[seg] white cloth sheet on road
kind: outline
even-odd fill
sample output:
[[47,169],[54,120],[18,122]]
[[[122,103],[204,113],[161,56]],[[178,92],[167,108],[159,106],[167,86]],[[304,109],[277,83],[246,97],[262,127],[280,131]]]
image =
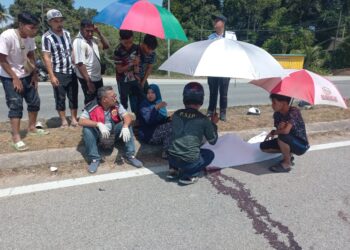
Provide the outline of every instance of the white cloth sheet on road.
[[220,137],[215,145],[211,145],[207,143],[202,146],[202,148],[210,149],[215,153],[215,157],[213,161],[207,168],[225,168],[260,162],[267,160],[273,159],[280,156],[282,154],[277,154],[265,153],[261,151],[259,146],[260,142],[264,139],[263,132],[256,137],[253,137],[255,142],[254,143],[250,143],[243,141],[240,137],[235,134],[227,134]]

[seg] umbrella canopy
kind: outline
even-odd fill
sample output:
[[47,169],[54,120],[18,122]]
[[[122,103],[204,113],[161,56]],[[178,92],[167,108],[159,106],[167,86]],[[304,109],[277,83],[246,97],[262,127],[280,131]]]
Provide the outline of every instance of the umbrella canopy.
[[135,31],[152,35],[164,39],[173,39],[187,41],[187,38],[181,26],[176,18],[169,12],[165,9],[146,0],[120,0],[110,4],[106,7],[93,18],[94,22],[107,24],[115,27],[119,29]]
[[245,42],[233,40],[225,38],[201,41],[192,43],[180,49],[161,65],[159,69],[176,72],[188,75],[197,76],[206,76],[225,77],[251,79],[258,79],[283,75],[283,70],[280,64],[266,51],[254,45]]
[[309,102],[311,105],[320,104],[338,106],[343,108],[347,108],[343,98],[338,90],[332,82],[321,76],[315,73],[311,72],[307,70],[285,70],[286,76],[278,78],[273,78],[263,79],[251,81],[251,83],[267,90],[268,92],[288,96]]

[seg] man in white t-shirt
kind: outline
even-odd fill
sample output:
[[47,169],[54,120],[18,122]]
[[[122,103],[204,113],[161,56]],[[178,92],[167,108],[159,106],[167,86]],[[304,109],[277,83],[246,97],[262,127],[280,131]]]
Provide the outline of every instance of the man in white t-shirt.
[[108,139],[113,132],[115,135],[115,140],[122,138],[125,146],[125,156],[124,160],[128,163],[136,167],[141,167],[143,166],[142,162],[135,158],[135,148],[133,132],[131,125],[132,121],[132,116],[128,113],[126,111],[122,105],[117,102],[116,94],[111,86],[100,87],[97,93],[97,98],[90,102],[85,108],[79,119],[79,125],[83,127],[83,137],[85,145],[86,155],[89,161],[88,171],[92,174],[96,172],[101,160],[101,157],[98,148],[98,142],[102,139]]
[[[98,88],[103,87],[103,82],[101,72],[101,66],[99,50],[98,44],[101,40],[103,50],[108,49],[109,47],[109,43],[92,21],[88,20],[81,20],[80,31],[73,43],[73,48],[74,58],[77,69],[77,75],[83,91],[85,96],[84,103],[86,104],[94,99],[96,96]],[[93,36],[94,32],[98,33],[99,39]]]
[[29,120],[28,125],[28,135],[44,135],[49,133],[42,129],[36,129],[35,126],[38,112],[40,108],[40,100],[37,89],[38,85],[38,78],[35,66],[34,50],[36,49],[34,38],[38,30],[39,19],[27,12],[23,12],[18,15],[18,21],[19,25],[18,29],[9,29],[3,32],[0,36],[0,78],[5,92],[7,105],[9,109],[8,116],[10,120],[12,131],[12,146],[18,151],[23,151],[29,149],[21,139],[20,132],[20,122],[23,115],[23,97],[27,104],[28,116]]

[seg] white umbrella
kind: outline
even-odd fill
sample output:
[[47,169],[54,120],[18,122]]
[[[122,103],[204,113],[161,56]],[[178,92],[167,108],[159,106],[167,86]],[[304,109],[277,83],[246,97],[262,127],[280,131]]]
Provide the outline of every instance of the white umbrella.
[[266,51],[254,45],[245,42],[222,38],[223,39],[208,40],[191,43],[180,49],[161,65],[159,69],[162,70],[171,71],[193,76],[211,76],[250,79],[257,79],[280,76],[283,74],[281,65]]

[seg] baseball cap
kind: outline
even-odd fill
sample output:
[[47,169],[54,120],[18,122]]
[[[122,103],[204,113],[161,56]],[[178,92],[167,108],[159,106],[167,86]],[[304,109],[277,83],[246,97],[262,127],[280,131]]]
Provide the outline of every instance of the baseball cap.
[[62,13],[58,10],[54,9],[52,9],[48,11],[47,14],[47,20],[49,21],[54,18],[63,18],[63,17]]
[[216,21],[220,21],[219,20],[225,23],[226,23],[227,19],[225,16],[221,15],[213,15],[213,19]]

